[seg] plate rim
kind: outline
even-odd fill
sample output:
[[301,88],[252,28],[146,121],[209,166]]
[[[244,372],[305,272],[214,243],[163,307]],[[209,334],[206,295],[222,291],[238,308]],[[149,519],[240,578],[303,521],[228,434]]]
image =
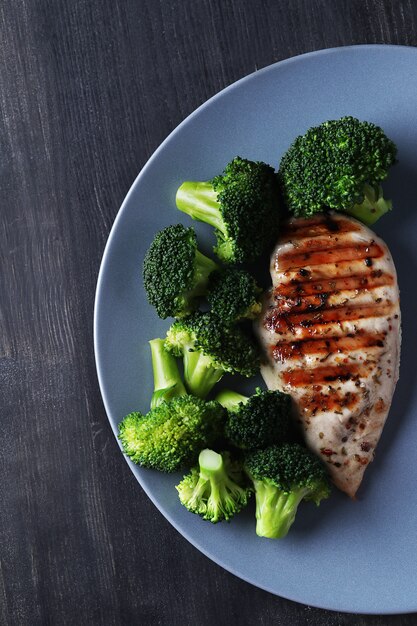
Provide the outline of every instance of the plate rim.
[[119,223],[123,218],[124,213],[137,186],[164,148],[185,125],[203,110],[225,94],[257,76],[272,71],[276,68],[290,65],[317,56],[324,56],[362,50],[376,50],[407,51],[417,55],[417,47],[407,45],[387,44],[358,44],[325,48],[299,54],[277,61],[243,76],[225,87],[206,100],[190,113],[176,126],[171,130],[146,161],[133,181],[117,212],[108,235],[101,259],[97,280],[94,301],[93,324],[93,343],[96,372],[102,399],[108,421],[124,458],[138,483],[159,512],[181,536],[200,552],[223,569],[247,583],[274,595],[297,603],[306,606],[329,611],[359,615],[392,615],[409,614],[417,612],[417,600],[414,607],[401,610],[386,610],[378,612],[363,610],[359,613],[353,610],[312,602],[305,601],[290,594],[282,594],[272,588],[254,581],[248,576],[236,571],[234,567],[223,563],[219,558],[209,552],[196,540],[190,537],[187,531],[174,520],[168,512],[160,508],[151,490],[144,485],[140,477],[134,470],[135,466],[123,452],[118,436],[117,429],[113,423],[102,371],[99,341],[99,326],[100,302],[103,296],[103,288],[104,276],[113,240]]

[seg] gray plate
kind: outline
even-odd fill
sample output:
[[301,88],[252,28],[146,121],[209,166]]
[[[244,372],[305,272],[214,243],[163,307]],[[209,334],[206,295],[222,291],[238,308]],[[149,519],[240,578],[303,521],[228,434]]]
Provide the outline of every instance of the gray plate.
[[[174,208],[176,187],[185,179],[207,179],[222,170],[225,164],[236,154],[276,165],[296,135],[325,120],[350,115],[379,124],[398,145],[399,159],[385,188],[385,195],[394,199],[395,210],[374,229],[390,246],[398,271],[402,298],[403,340],[401,374],[390,415],[377,452],[377,457],[368,470],[357,503],[338,493],[318,508],[311,504],[303,504],[289,537],[279,542],[256,537],[253,505],[228,524],[211,525],[181,508],[174,486],[180,477],[140,469],[129,462],[132,471],[152,501],[182,535],[214,561],[243,579],[281,596],[314,606],[352,612],[389,613],[417,611],[417,456],[416,371],[417,337],[416,326],[417,244],[417,49],[392,46],[357,46],[316,52],[278,63],[247,77],[218,94],[186,119],[155,152],[132,186],[117,217],[105,251],[98,282],[95,313],[95,346],[98,375],[106,410],[115,434],[119,420],[131,410],[147,410],[152,390],[152,374],[147,340],[165,334],[169,322],[160,321],[147,303],[140,279],[143,257],[156,231],[173,222],[191,223]],[[210,228],[196,225],[202,249],[210,249]]]

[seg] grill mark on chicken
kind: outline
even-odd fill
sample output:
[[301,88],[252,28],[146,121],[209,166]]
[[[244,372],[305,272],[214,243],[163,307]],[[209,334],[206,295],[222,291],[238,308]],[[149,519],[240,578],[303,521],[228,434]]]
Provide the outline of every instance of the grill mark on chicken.
[[[331,309],[334,305],[334,301],[340,300],[340,291],[335,290],[328,292],[321,292],[317,294],[300,296],[302,295],[291,298],[282,297],[280,293],[275,294],[275,298],[277,311],[283,314],[296,313],[300,313],[306,311],[315,311]],[[370,303],[374,302],[378,305],[382,300],[382,295],[372,297],[371,291],[378,288],[373,286],[371,289],[349,290],[343,290],[342,298],[344,303],[356,299],[362,304]],[[368,302],[362,302],[365,298]],[[384,293],[380,289],[380,293]]]
[[291,312],[283,314],[274,309],[267,316],[265,320],[265,328],[278,334],[282,334],[288,331],[293,332],[298,327],[309,329],[310,333],[317,331],[317,327],[332,323],[343,324],[343,322],[372,318],[384,317],[391,314],[393,307],[391,301],[379,304],[356,306],[349,305],[345,306],[334,307],[316,312],[302,313]]
[[325,366],[310,368],[300,368],[287,370],[282,374],[284,383],[292,387],[296,387],[310,385],[317,385],[336,382],[357,381],[360,376],[367,375],[375,366],[374,362],[366,364],[368,365],[353,363],[347,364],[340,364],[329,366]]
[[324,251],[334,248],[336,243],[337,245],[340,239],[343,243],[347,238],[339,235],[334,237],[311,237],[293,238],[288,241],[292,246],[294,248],[288,253],[288,257],[301,252],[306,253]]
[[300,277],[309,281],[317,281],[350,277],[367,272],[370,274],[366,274],[369,278],[381,276],[385,271],[378,266],[384,265],[384,257],[373,259],[372,271],[371,272],[363,259],[343,261],[331,264],[324,264],[312,266],[306,265],[301,268],[291,268],[283,272],[276,258],[274,262],[274,270],[282,275],[282,284],[287,285],[294,281],[299,281]]
[[271,259],[271,274],[274,286],[264,303],[263,316],[258,325],[258,331],[265,346],[267,361],[262,367],[262,373],[269,388],[290,392],[299,411],[299,421],[303,428],[307,445],[325,461],[335,484],[349,495],[354,496],[367,465],[371,461],[389,409],[398,374],[400,331],[399,299],[395,268],[386,245],[370,230],[355,220],[335,213],[307,219],[293,219],[286,226]]
[[280,271],[302,267],[306,265],[313,266],[362,259],[370,259],[370,267],[372,264],[372,259],[381,257],[383,253],[381,247],[374,243],[364,243],[366,244],[346,245],[339,245],[332,249],[323,249],[301,252],[298,247],[283,254],[280,258]]
[[379,272],[368,272],[352,276],[353,275],[337,278],[323,278],[315,281],[309,280],[305,281],[297,279],[291,279],[288,283],[279,285],[274,292],[277,297],[288,297],[296,295],[299,296],[304,296],[322,293],[332,294],[344,290],[372,290],[378,287],[385,286],[394,284],[392,275]]
[[367,333],[361,330],[354,334],[352,333],[345,336],[335,337],[334,336],[323,338],[309,339],[293,341],[282,341],[271,347],[272,358],[276,361],[284,362],[291,359],[297,359],[306,355],[317,355],[325,358],[334,353],[352,352],[367,347],[384,347],[385,333]]
[[[320,413],[330,411],[342,415],[344,410],[351,410],[359,403],[359,394],[351,392],[341,393],[329,385],[327,394],[322,391],[318,391],[313,389],[312,393],[308,393],[302,396],[299,400],[299,406],[305,419],[314,417]],[[317,384],[315,388],[321,388]]]

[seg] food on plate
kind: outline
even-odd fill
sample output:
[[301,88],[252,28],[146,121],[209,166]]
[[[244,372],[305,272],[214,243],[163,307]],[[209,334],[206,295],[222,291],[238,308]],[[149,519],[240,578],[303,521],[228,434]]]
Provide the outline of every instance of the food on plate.
[[254,394],[248,397],[234,391],[224,389],[217,395],[216,400],[227,409],[228,413],[225,428],[226,437],[233,445],[241,449],[251,450],[259,448],[264,448],[273,444],[287,442],[292,434],[292,405],[291,398],[288,394],[277,391],[264,390],[257,388]]
[[331,209],[349,213],[368,225],[373,223],[382,215],[391,208],[391,202],[384,199],[380,183],[387,177],[389,168],[395,163],[397,150],[395,145],[377,125],[351,117],[345,117],[340,119],[328,121],[309,129],[304,135],[297,137],[281,160],[278,174],[286,204],[291,212],[300,217],[309,217],[316,213]]
[[[213,523],[229,519],[245,506],[252,491],[256,495],[256,532],[260,537],[281,538],[287,535],[302,500],[318,503],[330,495],[330,481],[353,498],[373,455],[387,417],[398,376],[400,343],[400,311],[396,271],[386,244],[363,224],[372,224],[392,206],[383,196],[381,183],[396,160],[396,147],[378,126],[349,116],[311,128],[291,145],[281,161],[278,174],[268,164],[235,157],[220,175],[206,182],[183,182],[176,194],[177,209],[213,227],[218,244],[213,248],[221,262],[217,263],[199,251],[195,231],[180,224],[168,226],[156,234],[144,258],[143,279],[147,296],[160,318],[175,317],[164,339],[150,340],[154,384],[149,413],[132,412],[119,424],[119,437],[125,454],[141,466],[167,472],[193,467],[177,486],[180,501],[188,510]],[[253,377],[260,369],[268,390],[257,388],[250,397],[225,388],[213,400],[204,401],[225,374]],[[231,267],[258,261],[276,245],[270,264],[273,287],[265,294],[245,267]],[[249,333],[248,320],[254,320],[258,343]],[[183,375],[178,370],[178,359],[182,359]]]
[[245,270],[230,267],[212,273],[210,277],[207,298],[208,303],[212,314],[217,316],[225,323],[233,323],[245,319],[253,319],[259,314],[262,308],[261,299],[262,290],[258,286],[254,278]]
[[178,224],[167,227],[156,234],[145,256],[143,267],[143,275],[144,287],[149,301],[156,309],[158,316],[163,319],[170,317],[181,317],[189,314],[198,307],[198,299],[205,295],[210,274],[219,268],[216,263],[198,251],[196,235],[193,229]]
[[[161,403],[155,402],[156,406],[145,415],[139,412],[132,412],[123,419],[119,426],[119,436],[124,452],[135,463],[164,472],[174,472],[195,461],[202,448],[212,444],[223,432],[225,416],[225,409],[216,401],[206,402],[200,398],[186,394],[178,369],[176,371],[171,355],[163,351],[162,343],[158,342],[153,348],[154,353],[159,349],[157,383],[160,392],[164,388],[168,390],[168,394]],[[166,359],[166,370],[163,366]]]
[[298,507],[302,500],[312,501],[317,505],[330,495],[330,487],[325,467],[321,461],[311,452],[304,447],[296,443],[285,443],[248,453],[245,460],[245,469],[254,484],[256,503],[256,532],[258,536],[270,538],[281,538],[286,536],[295,519]]
[[209,449],[203,449],[199,455],[198,466],[191,469],[190,473],[186,475],[176,488],[181,502],[189,511],[199,515],[204,519],[214,523],[224,520],[228,520],[245,507],[253,490],[246,480],[239,463],[231,460],[229,452],[218,453]]
[[264,309],[257,326],[267,357],[267,362],[260,368],[267,387],[290,393],[298,408],[305,439],[309,448],[326,461],[335,485],[353,498],[361,482],[365,469],[372,459],[387,416],[398,377],[400,345],[400,318],[399,295],[395,268],[388,247],[371,230],[356,220],[336,212],[331,215],[320,214],[309,219],[293,219],[288,222],[271,257],[270,268],[273,286],[265,300]]
[[206,182],[185,182],[179,187],[176,197],[177,208],[195,219],[214,226],[217,243],[214,250],[217,256],[225,263],[241,263],[254,261],[273,244],[278,232],[278,224],[279,194],[277,177],[272,167],[262,162],[256,162],[236,157],[226,167],[223,173]]
[[185,383],[189,392],[204,399],[212,388],[223,376],[226,372],[250,377],[259,371],[259,352],[254,342],[241,328],[225,324],[217,317],[208,312],[197,312],[190,316],[175,321],[168,330],[165,344],[165,348],[175,356],[183,358]]

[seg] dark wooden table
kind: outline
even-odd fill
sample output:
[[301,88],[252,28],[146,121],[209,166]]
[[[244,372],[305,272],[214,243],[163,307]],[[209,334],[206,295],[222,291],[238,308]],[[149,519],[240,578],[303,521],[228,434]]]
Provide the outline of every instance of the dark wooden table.
[[135,176],[158,145],[176,125],[205,100],[235,80],[273,62],[315,49],[361,43],[417,44],[417,7],[414,1],[369,0],[4,0],[0,5],[0,221],[1,403],[0,438],[0,623],[5,625],[122,624],[197,626],[263,624],[319,626],[417,624],[417,615],[382,617],[339,614],[303,606],[263,592],[225,572],[187,543],[166,521],[140,489],[118,449],[102,405],[95,372],[92,335],[94,291],[102,253],[115,215]]

